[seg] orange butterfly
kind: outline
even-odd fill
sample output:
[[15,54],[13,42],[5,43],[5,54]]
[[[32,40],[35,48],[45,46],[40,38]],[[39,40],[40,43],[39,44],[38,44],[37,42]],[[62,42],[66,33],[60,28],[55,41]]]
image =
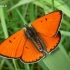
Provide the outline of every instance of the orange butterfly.
[[35,62],[39,60],[45,56],[45,52],[48,52],[49,53],[56,48],[59,42],[60,42],[61,36],[60,32],[58,30],[61,22],[62,16],[62,11],[58,10],[59,11],[55,11],[48,14],[34,21],[31,26],[26,25],[26,29],[25,30],[21,30],[17,32],[10,37],[6,40],[0,45],[0,55],[5,56],[9,58],[19,58],[25,63],[31,63]]

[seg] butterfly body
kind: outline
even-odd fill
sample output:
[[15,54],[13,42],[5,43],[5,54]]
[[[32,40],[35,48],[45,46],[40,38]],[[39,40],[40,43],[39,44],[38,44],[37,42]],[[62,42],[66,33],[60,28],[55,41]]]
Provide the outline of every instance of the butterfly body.
[[37,31],[31,26],[30,28],[27,24],[25,34],[27,38],[31,40],[31,41],[35,46],[38,50],[44,52],[45,48],[45,45],[41,38],[38,34]]
[[61,38],[61,34],[59,30],[58,31],[59,27],[62,17],[62,12],[61,10],[57,10],[57,11],[52,12],[40,18],[39,18],[32,23],[31,26],[25,25],[26,27],[25,31],[24,29],[20,30],[14,34],[10,37],[6,39],[3,43],[0,44],[0,55],[10,58],[20,58],[20,60],[21,60],[25,63],[31,63],[36,62],[45,56],[45,52],[49,53],[55,49],[59,43]]

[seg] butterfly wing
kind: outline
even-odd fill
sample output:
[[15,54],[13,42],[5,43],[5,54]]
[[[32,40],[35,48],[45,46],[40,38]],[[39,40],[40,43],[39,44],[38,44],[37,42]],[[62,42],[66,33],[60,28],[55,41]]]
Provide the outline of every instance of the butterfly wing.
[[62,17],[62,11],[58,10],[59,11],[55,11],[48,14],[36,20],[32,23],[32,25],[36,30],[38,32],[48,36],[49,37],[54,36],[56,34],[60,24]]
[[25,35],[24,34],[24,30],[21,30],[17,32],[10,37],[6,40],[0,45],[0,54],[7,57],[19,58],[21,55],[23,51],[23,47],[25,43],[26,39]]
[[30,63],[35,62],[39,60],[43,57],[44,57],[44,54],[41,52],[39,52],[29,39],[27,39],[24,33],[24,30],[21,30],[17,32],[6,40],[0,45],[0,55],[12,58],[21,58],[22,61],[26,63]]
[[26,63],[31,63],[35,62],[39,60],[43,57],[44,57],[44,53],[37,50],[33,43],[28,39],[27,40],[24,46],[23,53],[21,57],[21,60]]
[[60,41],[61,37],[61,35],[59,31],[56,36],[52,37],[48,37],[44,35],[40,34],[39,35],[42,39],[44,42],[46,46],[46,50],[45,48],[46,52],[50,53],[48,52],[50,52],[56,48]]

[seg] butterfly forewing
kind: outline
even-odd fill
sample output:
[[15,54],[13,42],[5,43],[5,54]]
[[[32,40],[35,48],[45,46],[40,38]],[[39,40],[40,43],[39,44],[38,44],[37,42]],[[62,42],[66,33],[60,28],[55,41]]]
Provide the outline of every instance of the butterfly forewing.
[[39,18],[32,23],[32,25],[36,30],[36,31],[45,35],[49,37],[51,37],[55,35],[56,35],[57,32],[61,22],[62,16],[62,11],[58,10],[59,11],[55,11],[48,14],[40,18]]
[[20,57],[23,51],[23,47],[25,43],[26,39],[25,35],[24,34],[24,30],[21,30],[17,32],[7,39],[2,43],[1,42],[0,49],[0,54],[7,57],[17,58]]

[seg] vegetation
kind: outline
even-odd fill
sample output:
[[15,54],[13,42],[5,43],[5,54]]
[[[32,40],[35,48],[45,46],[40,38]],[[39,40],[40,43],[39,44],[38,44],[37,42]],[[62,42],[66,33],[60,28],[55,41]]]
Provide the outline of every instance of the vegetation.
[[70,57],[69,59],[70,55],[70,10],[69,5],[70,7],[70,1],[66,0],[0,0],[0,43],[4,41],[5,39],[13,34],[24,27],[24,24],[28,23],[29,24],[30,24],[36,19],[52,11],[57,10],[62,10],[63,12],[63,19],[61,25],[60,30],[62,37],[61,41],[58,47],[55,51],[50,54],[46,54],[46,57],[38,62],[39,63],[31,64],[26,64],[22,63],[19,59],[17,60],[13,59],[9,59],[1,57],[0,58],[0,70],[70,70]]

